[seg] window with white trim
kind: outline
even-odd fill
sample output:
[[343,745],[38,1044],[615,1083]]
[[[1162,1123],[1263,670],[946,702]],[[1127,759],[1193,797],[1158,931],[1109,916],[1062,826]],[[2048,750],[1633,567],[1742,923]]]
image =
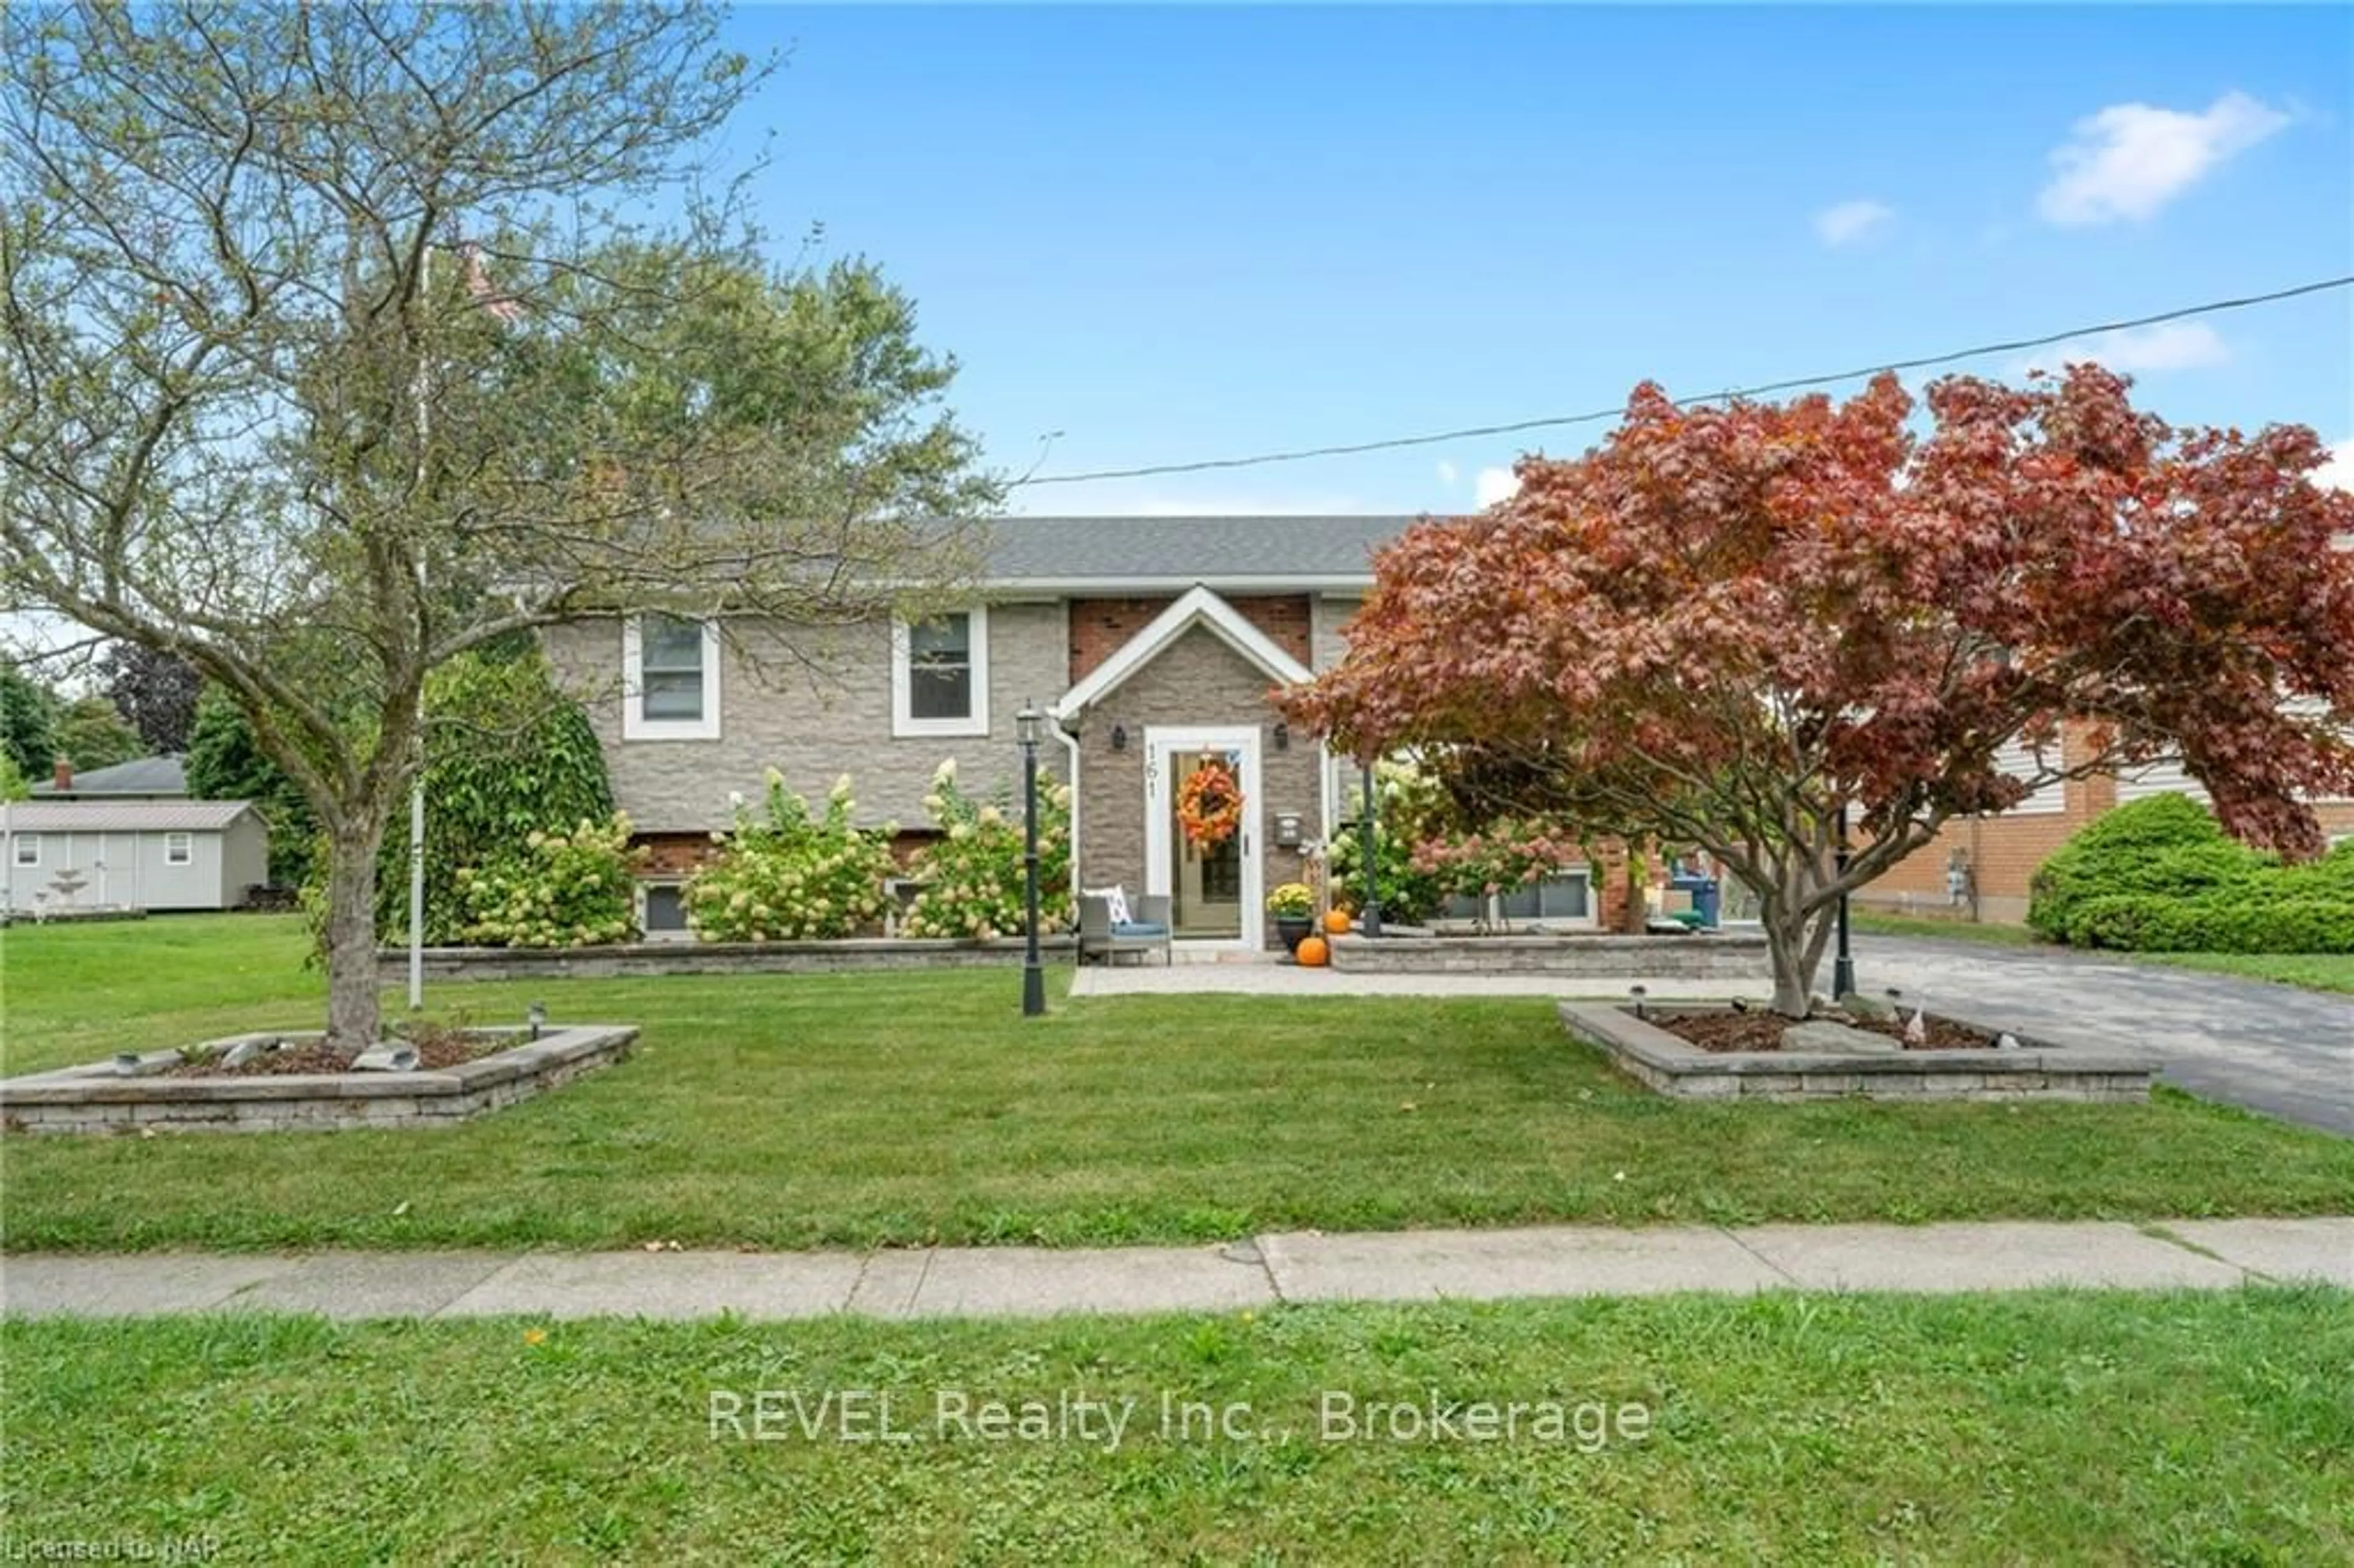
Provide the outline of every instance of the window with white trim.
[[624,683],[623,739],[718,739],[720,641],[718,624],[651,612],[626,620],[623,630]]
[[37,833],[20,833],[14,836],[13,864],[21,867],[37,867],[41,864],[42,852],[41,835]]
[[638,885],[639,927],[647,940],[680,939],[693,935],[684,899],[684,883],[676,881],[649,881]]
[[164,862],[169,866],[186,866],[193,863],[193,846],[192,834],[187,832],[169,832],[164,834]]
[[976,606],[968,609],[946,612],[923,621],[895,623],[893,634],[894,732],[896,736],[983,736],[989,732],[987,609]]

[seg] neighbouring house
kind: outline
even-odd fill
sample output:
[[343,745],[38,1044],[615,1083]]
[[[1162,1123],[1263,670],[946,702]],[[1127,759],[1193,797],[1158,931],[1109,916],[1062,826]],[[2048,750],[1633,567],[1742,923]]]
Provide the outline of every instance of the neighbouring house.
[[[1394,515],[1186,518],[1013,518],[996,521],[970,604],[924,624],[830,629],[784,642],[757,624],[719,627],[654,616],[555,629],[546,639],[553,662],[585,699],[608,755],[615,796],[651,849],[643,914],[649,933],[683,927],[675,887],[732,821],[731,791],[757,798],[769,766],[814,800],[842,773],[853,775],[862,821],[898,823],[911,849],[929,824],[923,803],[938,763],[952,758],[966,789],[1013,798],[1021,772],[1014,716],[1029,702],[1049,715],[1041,765],[1073,786],[1076,881],[1172,895],[1180,938],[1254,949],[1273,939],[1263,909],[1266,891],[1302,876],[1304,850],[1325,837],[1345,799],[1345,766],[1280,720],[1268,696],[1341,657],[1341,630],[1373,583],[1371,552],[1413,521]],[[1176,805],[1186,778],[1213,759],[1235,773],[1246,801],[1242,829],[1212,851],[1197,850],[1176,826]]]
[[0,906],[12,914],[54,914],[76,909],[128,908],[153,910],[229,909],[244,905],[251,888],[268,880],[268,831],[259,813],[244,801],[74,800],[32,800],[0,805]]
[[[2029,906],[2032,874],[2047,857],[2094,820],[2115,807],[2165,792],[2180,792],[2204,804],[2208,793],[2177,763],[2158,763],[2122,776],[2098,775],[2046,786],[2006,812],[1949,821],[1935,841],[1889,871],[1857,895],[1858,903],[1893,912],[1935,915],[1995,923],[2023,922]],[[2316,812],[2333,842],[2354,835],[2354,800],[2315,801]],[[2034,758],[2016,742],[1997,755],[2022,778],[2035,770]],[[2062,765],[2081,758],[2082,736],[2071,728],[2062,735]]]
[[66,758],[57,759],[52,780],[31,787],[30,796],[38,800],[176,800],[189,798],[184,759],[178,753],[134,759],[104,768],[77,772]]

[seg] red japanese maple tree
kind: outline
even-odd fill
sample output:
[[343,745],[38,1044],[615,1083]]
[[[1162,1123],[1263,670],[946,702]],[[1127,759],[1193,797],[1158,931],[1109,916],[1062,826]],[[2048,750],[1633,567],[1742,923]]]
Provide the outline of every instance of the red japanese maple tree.
[[[1469,815],[1536,809],[1567,813],[1595,831],[1710,850],[1759,894],[1781,1012],[1805,1013],[1839,899],[1927,842],[1949,817],[2005,809],[2054,780],[2179,755],[2234,834],[2297,856],[2322,847],[2307,796],[2354,791],[2354,497],[2311,482],[2327,454],[2311,429],[2177,430],[2129,404],[2126,381],[2093,366],[2023,388],[1956,376],[1928,388],[1926,429],[1897,379],[1882,376],[1854,398],[1681,409],[1650,383],[1635,390],[1623,426],[1582,459],[1522,461],[1517,494],[1476,518],[1424,521],[1384,551],[1343,662],[1286,699],[1290,712],[1356,757],[1411,748],[1439,767]],[[1852,820],[1852,862],[1836,867],[1843,819]]]

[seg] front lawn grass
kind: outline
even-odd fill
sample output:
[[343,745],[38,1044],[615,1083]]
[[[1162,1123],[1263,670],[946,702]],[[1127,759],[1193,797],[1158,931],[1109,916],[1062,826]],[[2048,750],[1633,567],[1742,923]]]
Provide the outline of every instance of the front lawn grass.
[[[1063,999],[1044,1021],[1019,1017],[1017,972],[668,978],[436,987],[432,999],[482,1022],[517,1020],[535,998],[558,1021],[620,1021],[644,1028],[632,1060],[460,1128],[307,1134],[44,1135],[0,1139],[0,1241],[16,1249],[624,1246],[657,1240],[771,1247],[1025,1242],[1062,1245],[1221,1239],[1282,1228],[1380,1229],[1576,1220],[1627,1224],[2354,1213],[2354,1142],[2164,1092],[2147,1105],[1672,1105],[1618,1077],[1564,1033],[1545,1000],[1286,999],[1200,996]],[[4,935],[8,1065],[18,1071],[256,1027],[314,1022],[317,977],[287,978],[300,944],[286,920],[232,919],[11,930]]]
[[2026,926],[1893,914],[1857,907],[1850,911],[1850,928],[1859,933],[1945,939],[1996,946],[2032,946],[2040,940]]
[[[2170,1295],[2062,1293],[1951,1298],[1789,1295],[1416,1307],[1317,1307],[1251,1315],[890,1324],[836,1319],[786,1325],[492,1321],[350,1325],[261,1316],[0,1324],[10,1387],[5,1521],[11,1540],[210,1542],[220,1562],[1068,1562],[2327,1563],[2354,1561],[2354,1298],[2318,1287]],[[993,1439],[938,1420],[942,1393],[981,1401],[1138,1400],[1124,1434]],[[1599,1446],[1523,1422],[1514,1440],[1431,1436],[1431,1401],[1604,1406]],[[789,1402],[865,1390],[888,1396],[899,1443],[802,1436]],[[1360,1431],[1375,1403],[1421,1406],[1420,1436],[1348,1437],[1320,1419],[1328,1393],[1350,1397]],[[1239,1415],[1232,1436],[1161,1425],[1161,1395]],[[752,1441],[751,1395],[773,1391],[776,1441]],[[714,1390],[743,1397],[744,1432],[710,1423]]]
[[2134,960],[2250,978],[2320,991],[2354,992],[2354,954],[2126,954]]

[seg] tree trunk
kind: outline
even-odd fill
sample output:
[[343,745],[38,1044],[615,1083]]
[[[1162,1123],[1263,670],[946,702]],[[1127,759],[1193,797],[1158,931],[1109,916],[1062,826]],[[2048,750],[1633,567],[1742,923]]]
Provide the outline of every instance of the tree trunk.
[[376,862],[384,824],[382,812],[368,812],[358,822],[341,815],[330,829],[325,952],[329,986],[328,1045],[348,1056],[378,1044],[381,1036],[375,916]]
[[1800,903],[1768,893],[1761,897],[1760,924],[1768,947],[1774,987],[1773,1010],[1785,1016],[1800,1020],[1808,1015],[1813,992],[1816,963],[1820,955],[1810,947],[1810,922]]

